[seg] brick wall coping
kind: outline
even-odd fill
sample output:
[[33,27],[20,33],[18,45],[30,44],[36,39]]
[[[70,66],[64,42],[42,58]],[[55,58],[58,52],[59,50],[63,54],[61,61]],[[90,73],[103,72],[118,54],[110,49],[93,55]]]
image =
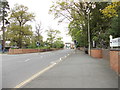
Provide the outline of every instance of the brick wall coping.
[[97,48],[91,48],[91,50],[105,50],[116,51],[120,51],[120,49],[109,49]]
[[120,51],[120,49],[110,49],[110,51]]
[[102,48],[91,48],[91,50],[102,50]]

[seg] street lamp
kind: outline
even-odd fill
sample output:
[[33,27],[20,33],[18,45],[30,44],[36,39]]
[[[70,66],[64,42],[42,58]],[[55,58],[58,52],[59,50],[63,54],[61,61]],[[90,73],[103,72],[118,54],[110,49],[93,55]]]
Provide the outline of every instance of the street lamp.
[[89,55],[91,55],[90,49],[91,50],[90,37],[90,27],[89,23],[90,19],[90,11],[88,7],[88,41],[89,45],[88,50]]

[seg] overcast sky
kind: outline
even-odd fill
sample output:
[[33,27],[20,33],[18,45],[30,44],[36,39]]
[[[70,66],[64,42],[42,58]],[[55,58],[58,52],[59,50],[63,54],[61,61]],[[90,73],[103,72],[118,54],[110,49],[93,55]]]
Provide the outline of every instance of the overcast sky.
[[[57,29],[61,31],[61,36],[63,37],[63,41],[66,42],[71,42],[71,37],[67,35],[66,35],[68,31],[67,30],[67,24],[65,23],[63,23],[59,25],[58,24],[57,20],[54,20],[54,19],[53,15],[49,15],[48,13],[49,9],[52,4],[53,3],[51,2],[55,0],[7,0],[9,2],[10,8],[13,8],[15,3],[20,4],[27,6],[29,8],[29,12],[31,12],[35,13],[36,18],[35,16],[35,18],[36,22],[32,22],[31,25],[32,23],[33,30],[35,30],[35,23],[41,21],[42,25],[44,30],[48,29],[48,27],[50,27],[54,29]],[[47,38],[45,34],[43,33],[44,40]]]

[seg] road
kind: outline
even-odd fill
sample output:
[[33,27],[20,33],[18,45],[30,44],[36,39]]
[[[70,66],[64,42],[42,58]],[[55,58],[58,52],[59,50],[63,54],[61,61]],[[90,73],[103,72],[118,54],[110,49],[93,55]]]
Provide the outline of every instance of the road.
[[74,50],[66,49],[62,50],[54,51],[47,52],[37,53],[24,54],[10,55],[2,55],[2,88],[12,88],[16,86],[17,85],[30,77],[38,72],[42,70],[51,64],[55,62],[60,59],[60,58],[72,53],[73,53]]

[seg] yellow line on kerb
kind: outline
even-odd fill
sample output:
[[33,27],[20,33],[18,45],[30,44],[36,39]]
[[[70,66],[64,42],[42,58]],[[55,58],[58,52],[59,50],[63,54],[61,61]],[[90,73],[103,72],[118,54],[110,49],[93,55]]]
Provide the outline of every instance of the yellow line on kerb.
[[31,81],[45,72],[56,65],[56,63],[53,63],[53,64],[49,66],[41,71],[37,73],[28,79],[22,82],[13,88],[19,88],[23,86]]

